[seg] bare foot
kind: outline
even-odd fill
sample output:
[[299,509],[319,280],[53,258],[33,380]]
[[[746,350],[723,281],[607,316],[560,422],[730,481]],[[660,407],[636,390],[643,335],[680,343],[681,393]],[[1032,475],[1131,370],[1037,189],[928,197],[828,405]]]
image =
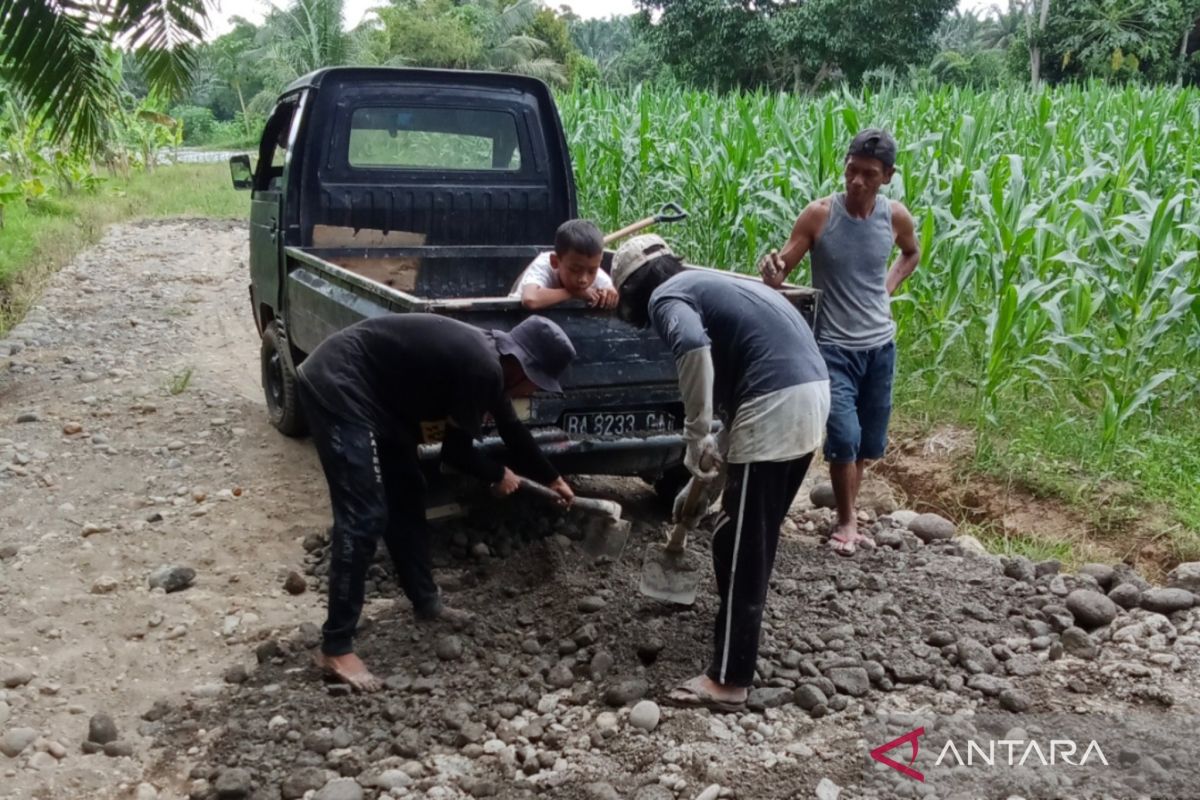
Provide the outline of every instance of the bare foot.
[[354,653],[336,656],[331,656],[319,653],[315,657],[316,666],[328,677],[349,684],[354,690],[368,693],[377,691],[383,687],[381,681],[369,671],[364,662]]

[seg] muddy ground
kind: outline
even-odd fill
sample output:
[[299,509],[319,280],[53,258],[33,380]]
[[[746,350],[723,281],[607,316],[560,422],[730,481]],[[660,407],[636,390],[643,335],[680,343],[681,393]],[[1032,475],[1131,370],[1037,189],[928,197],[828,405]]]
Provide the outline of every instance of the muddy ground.
[[[999,560],[941,523],[893,509],[883,490],[867,514],[879,548],[847,559],[831,554],[823,542],[830,511],[812,507],[805,490],[784,530],[764,627],[759,680],[749,709],[736,715],[652,707],[675,683],[700,671],[707,656],[714,603],[710,577],[692,609],[668,607],[639,596],[636,577],[643,551],[662,531],[650,489],[633,479],[581,481],[581,489],[621,500],[637,524],[620,560],[596,565],[580,554],[572,521],[548,518],[531,506],[480,501],[469,516],[439,525],[438,576],[452,603],[477,614],[465,629],[415,625],[383,562],[376,567],[359,650],[389,682],[379,696],[346,696],[321,681],[309,662],[322,610],[328,512],[324,486],[311,445],[275,434],[263,414],[255,333],[246,296],[246,231],[235,223],[180,220],[120,226],[55,278],[39,304],[0,349],[0,798],[522,798],[605,799],[1091,796],[1077,783],[978,783],[966,790],[929,780],[878,785],[866,751],[878,745],[872,726],[910,713],[939,719],[994,714],[1037,732],[1036,714],[1111,715],[1151,728],[1185,722],[1198,707],[1200,573],[1181,572],[1175,592],[1154,591],[1129,568],[1091,565],[1084,575],[1060,575],[1056,564]],[[1125,782],[1106,796],[1195,797],[1177,760],[1131,751],[1123,756]],[[185,589],[150,588],[155,572]]]

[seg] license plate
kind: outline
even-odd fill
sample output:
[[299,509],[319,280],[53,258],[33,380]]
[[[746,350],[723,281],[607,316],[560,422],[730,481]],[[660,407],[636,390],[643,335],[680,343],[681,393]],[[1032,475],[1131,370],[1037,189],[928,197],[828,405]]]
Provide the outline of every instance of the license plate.
[[570,412],[563,415],[561,426],[570,435],[599,436],[621,436],[639,433],[675,431],[677,424],[674,414],[663,410],[639,410],[629,411]]

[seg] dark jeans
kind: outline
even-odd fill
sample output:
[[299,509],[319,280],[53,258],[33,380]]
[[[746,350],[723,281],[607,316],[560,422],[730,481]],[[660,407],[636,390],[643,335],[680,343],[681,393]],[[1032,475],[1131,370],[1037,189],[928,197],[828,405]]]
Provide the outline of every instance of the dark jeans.
[[313,395],[312,391],[303,380],[298,382],[304,410],[329,488],[333,519],[330,550],[328,614],[323,630],[322,652],[328,655],[342,655],[354,651],[352,642],[364,601],[366,575],[380,538],[384,540],[394,564],[398,581],[419,617],[435,616],[440,609],[440,597],[430,567],[424,497],[425,485],[415,446],[381,439],[368,426],[341,419],[325,409]]
[[719,683],[748,687],[752,685],[756,667],[761,625],[770,578],[775,560],[780,528],[813,458],[812,453],[791,461],[728,465],[727,481],[722,500],[723,509],[714,533],[712,552],[720,605],[714,628],[714,656],[706,675]]
[[890,419],[893,380],[896,358],[895,343],[891,342],[881,347],[867,350],[850,350],[827,344],[819,345],[830,377],[831,404],[824,448],[825,461],[834,465],[882,458],[886,449],[888,424]]

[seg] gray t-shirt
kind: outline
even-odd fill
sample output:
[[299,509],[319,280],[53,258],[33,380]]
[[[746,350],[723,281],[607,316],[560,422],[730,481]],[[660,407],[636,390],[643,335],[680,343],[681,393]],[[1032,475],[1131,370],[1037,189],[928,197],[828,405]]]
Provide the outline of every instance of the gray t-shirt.
[[818,342],[852,350],[866,350],[884,346],[893,340],[895,331],[886,284],[889,258],[895,244],[890,201],[882,196],[877,197],[874,210],[867,219],[856,219],[846,212],[844,194],[838,193],[831,198],[829,218],[811,250],[813,285],[822,292],[815,326]]
[[668,280],[653,293],[650,300],[650,316],[653,327],[669,345],[677,362],[688,352],[710,346],[714,377],[713,406],[730,421],[745,400],[797,385],[829,379],[826,368],[809,327],[802,316],[780,293],[758,282],[698,270],[685,272]]

